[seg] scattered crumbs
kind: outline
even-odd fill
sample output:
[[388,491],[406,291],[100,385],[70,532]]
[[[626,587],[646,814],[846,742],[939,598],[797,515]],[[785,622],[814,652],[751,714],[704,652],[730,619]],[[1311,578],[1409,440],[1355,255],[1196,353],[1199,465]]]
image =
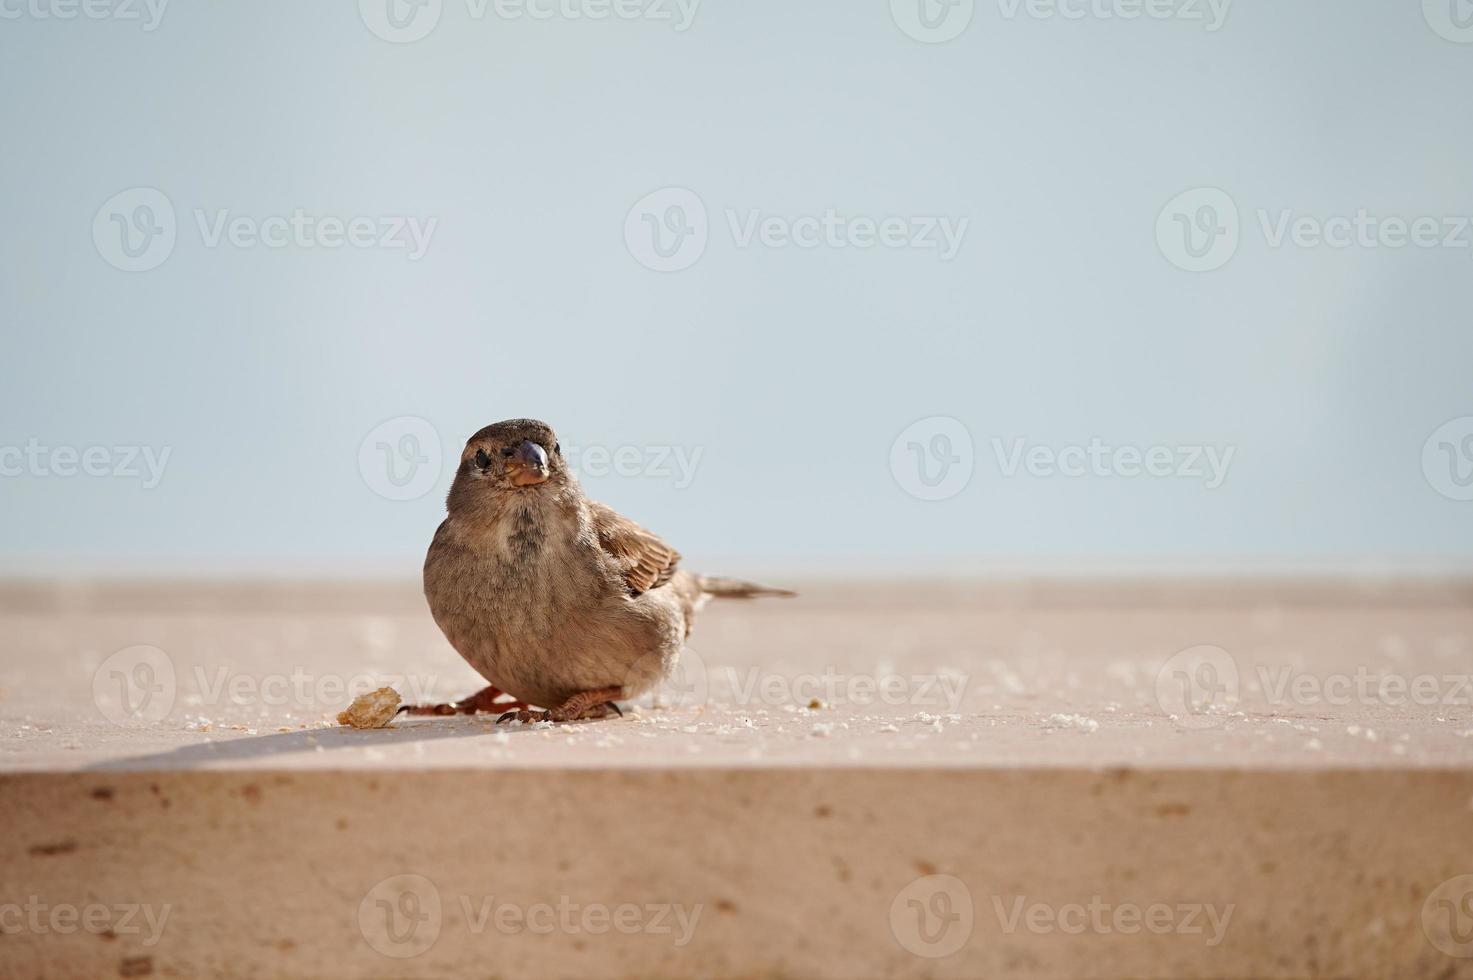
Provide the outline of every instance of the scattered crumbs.
[[810,700],[807,706],[809,710],[821,710],[829,707],[820,699],[815,697]]
[[887,724],[880,727],[878,731],[882,733],[895,733],[899,731],[899,728],[893,724]]
[[1310,738],[1304,745],[1305,749],[1309,751],[1317,751],[1323,748],[1321,741],[1317,738]]
[[699,732],[699,727],[696,725],[688,725],[681,728],[681,732],[688,734],[694,734]]
[[815,723],[812,728],[810,733],[812,737],[829,737],[832,733],[835,726],[831,723]]
[[1099,730],[1099,724],[1097,720],[1076,714],[1055,713],[1049,716],[1049,725],[1056,727],[1072,728],[1087,732],[1093,732]]

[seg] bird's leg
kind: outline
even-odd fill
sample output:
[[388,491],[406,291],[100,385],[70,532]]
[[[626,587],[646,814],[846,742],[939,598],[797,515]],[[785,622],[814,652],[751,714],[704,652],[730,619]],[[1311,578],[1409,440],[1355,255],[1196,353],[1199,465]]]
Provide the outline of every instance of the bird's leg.
[[498,719],[498,723],[515,720],[523,723],[537,721],[563,722],[579,720],[593,720],[607,717],[611,712],[622,716],[622,712],[613,701],[624,693],[622,686],[596,690],[580,692],[567,699],[563,704],[549,711],[518,710],[506,712]]
[[415,716],[422,715],[446,716],[460,714],[475,714],[479,712],[493,712],[527,708],[526,702],[515,700],[497,702],[506,693],[492,684],[469,697],[453,703],[426,705],[405,705],[400,707],[399,712]]

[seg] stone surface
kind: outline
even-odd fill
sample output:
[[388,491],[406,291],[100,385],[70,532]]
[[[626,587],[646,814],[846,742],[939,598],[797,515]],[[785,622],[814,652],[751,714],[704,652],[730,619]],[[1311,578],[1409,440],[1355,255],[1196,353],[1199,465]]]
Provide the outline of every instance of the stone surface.
[[[404,719],[384,731],[348,731],[331,722],[354,694],[389,683],[411,700],[457,698],[479,682],[438,635],[413,587],[206,585],[0,588],[0,820],[4,820],[0,971],[4,976],[225,975],[935,976],[1116,977],[1472,977],[1473,903],[1473,659],[1473,593],[1465,583],[1234,583],[810,586],[797,601],[712,604],[698,622],[686,671],[660,700],[628,706],[629,717],[562,727],[500,727],[485,717]],[[68,928],[64,908],[113,930]]]

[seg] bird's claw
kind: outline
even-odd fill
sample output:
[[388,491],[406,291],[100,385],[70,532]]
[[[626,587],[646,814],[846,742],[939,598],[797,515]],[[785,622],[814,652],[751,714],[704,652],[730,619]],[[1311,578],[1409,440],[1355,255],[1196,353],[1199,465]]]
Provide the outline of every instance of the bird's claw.
[[498,725],[512,721],[524,724],[539,721],[552,721],[550,712],[530,710],[524,709],[508,711],[502,714],[497,720]]

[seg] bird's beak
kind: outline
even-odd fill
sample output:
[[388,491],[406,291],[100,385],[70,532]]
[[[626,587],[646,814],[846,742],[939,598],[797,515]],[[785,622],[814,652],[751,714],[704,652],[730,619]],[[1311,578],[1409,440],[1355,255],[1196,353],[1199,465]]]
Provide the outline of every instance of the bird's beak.
[[549,475],[547,454],[543,447],[531,441],[523,441],[516,456],[508,467],[511,482],[516,486],[527,486],[539,484],[546,481]]

